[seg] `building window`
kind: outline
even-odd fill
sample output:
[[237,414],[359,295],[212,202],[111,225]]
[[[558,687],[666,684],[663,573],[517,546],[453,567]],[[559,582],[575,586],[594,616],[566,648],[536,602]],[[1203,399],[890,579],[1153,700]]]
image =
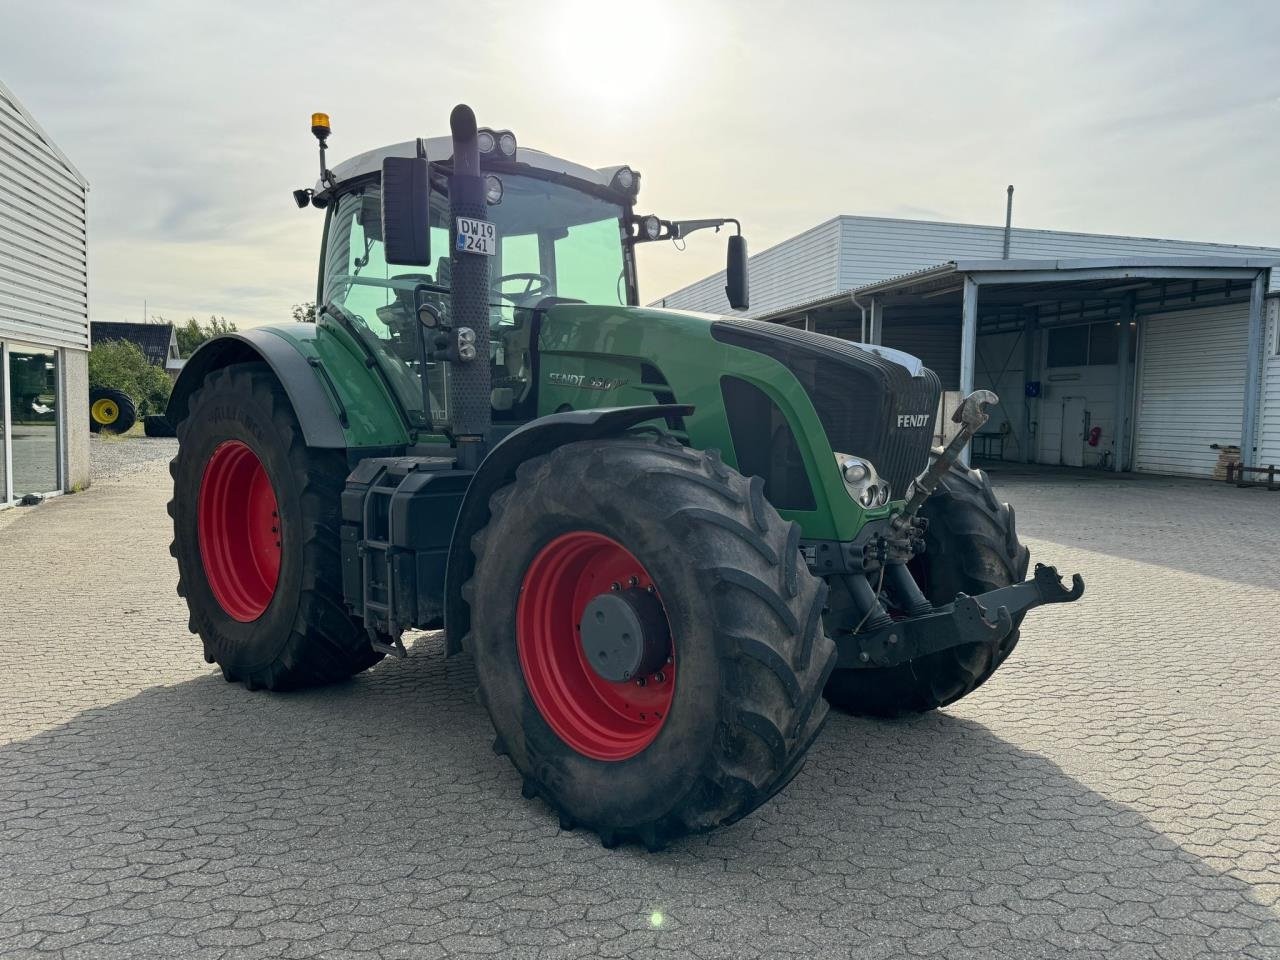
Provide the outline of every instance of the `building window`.
[[[1048,346],[1047,367],[1065,367],[1095,365],[1113,365],[1118,362],[1119,322],[1107,321],[1092,324],[1050,328],[1048,332]],[[1134,362],[1134,352],[1131,348],[1128,361]]]
[[1108,322],[1089,325],[1089,350],[1088,365],[1115,365],[1118,359],[1119,324]]
[[1048,332],[1048,346],[1047,367],[1055,367],[1083,366],[1088,364],[1089,344],[1089,326],[1072,326],[1068,327],[1051,328]]

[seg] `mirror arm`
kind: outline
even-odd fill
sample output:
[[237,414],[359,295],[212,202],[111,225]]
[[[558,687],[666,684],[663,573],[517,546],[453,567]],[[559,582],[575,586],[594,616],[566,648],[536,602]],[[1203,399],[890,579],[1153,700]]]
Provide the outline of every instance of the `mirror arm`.
[[741,224],[736,218],[714,218],[698,220],[672,221],[670,229],[670,239],[683,239],[693,232],[704,229],[713,228],[718,232],[721,227],[727,224],[735,225],[737,235],[741,235]]

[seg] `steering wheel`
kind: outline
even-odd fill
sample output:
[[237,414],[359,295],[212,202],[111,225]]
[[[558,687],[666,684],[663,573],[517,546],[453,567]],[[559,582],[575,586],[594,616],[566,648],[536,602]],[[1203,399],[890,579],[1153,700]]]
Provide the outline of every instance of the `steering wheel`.
[[[552,280],[545,274],[533,272],[518,272],[501,276],[492,283],[492,292],[497,296],[513,305],[518,306],[533,296],[541,297],[547,295],[554,285]],[[520,293],[505,293],[501,287],[508,281],[525,281],[525,288]]]

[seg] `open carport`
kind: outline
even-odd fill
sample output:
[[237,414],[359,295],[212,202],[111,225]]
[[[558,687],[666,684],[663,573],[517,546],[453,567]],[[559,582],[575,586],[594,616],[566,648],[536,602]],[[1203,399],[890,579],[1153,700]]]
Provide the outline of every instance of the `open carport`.
[[938,372],[947,391],[994,390],[1003,401],[974,445],[975,455],[994,459],[1190,476],[1212,476],[1221,447],[1238,446],[1246,465],[1257,461],[1265,377],[1273,365],[1265,364],[1266,299],[1273,259],[1225,257],[1142,257],[1038,260],[958,260],[869,285],[787,311],[788,316],[772,318],[822,332],[908,351]]

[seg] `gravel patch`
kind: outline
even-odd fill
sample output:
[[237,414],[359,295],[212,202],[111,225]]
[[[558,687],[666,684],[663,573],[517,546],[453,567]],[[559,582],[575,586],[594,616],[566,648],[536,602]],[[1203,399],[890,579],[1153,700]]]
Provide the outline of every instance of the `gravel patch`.
[[176,455],[179,443],[173,438],[111,437],[105,438],[99,435],[91,438],[91,482],[117,479],[132,474],[157,462],[166,463]]

